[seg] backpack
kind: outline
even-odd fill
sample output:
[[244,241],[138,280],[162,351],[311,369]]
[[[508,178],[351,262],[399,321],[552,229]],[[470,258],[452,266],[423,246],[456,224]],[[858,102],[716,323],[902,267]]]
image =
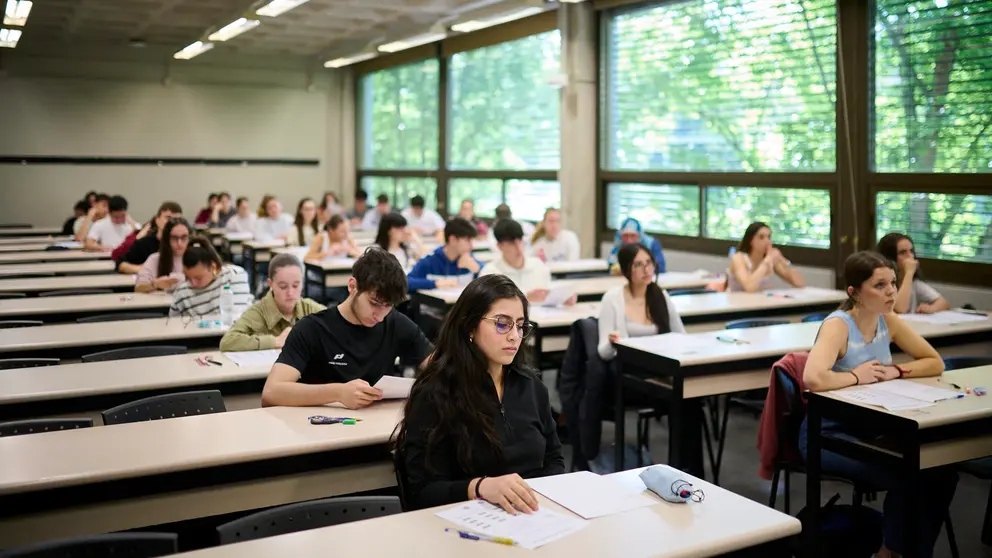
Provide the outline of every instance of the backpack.
[[[882,514],[870,507],[847,505],[836,505],[841,495],[836,493],[820,510],[819,517],[820,526],[817,535],[817,547],[815,552],[809,553],[803,544],[804,535],[799,536],[793,551],[796,558],[826,558],[833,557],[856,558],[869,558],[877,552],[882,544],[883,537]],[[796,515],[802,524],[803,533],[808,533],[812,526],[807,505]]]

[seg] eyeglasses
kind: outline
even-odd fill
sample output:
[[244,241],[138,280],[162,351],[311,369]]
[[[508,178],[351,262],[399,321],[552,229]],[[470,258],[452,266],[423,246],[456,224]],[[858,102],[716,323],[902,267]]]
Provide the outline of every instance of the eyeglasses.
[[632,268],[636,270],[640,270],[648,268],[653,269],[655,266],[654,262],[650,261],[643,261],[641,262],[636,262],[632,264]]
[[190,236],[189,235],[185,235],[177,236],[170,235],[170,241],[177,242],[188,242],[190,238]]
[[481,319],[493,322],[497,333],[501,335],[505,335],[509,333],[513,327],[516,327],[517,332],[521,339],[527,338],[536,329],[536,324],[528,321],[523,321],[517,324],[511,317],[504,315],[499,315],[495,317],[484,317]]

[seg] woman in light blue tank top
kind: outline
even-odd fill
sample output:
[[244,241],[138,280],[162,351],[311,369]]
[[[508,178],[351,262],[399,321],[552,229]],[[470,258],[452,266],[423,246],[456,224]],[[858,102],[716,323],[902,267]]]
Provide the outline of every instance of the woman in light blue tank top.
[[[895,271],[887,260],[873,252],[864,251],[851,255],[845,262],[844,276],[849,298],[840,309],[827,317],[820,329],[804,370],[804,383],[811,391],[825,391],[905,377],[922,377],[939,375],[943,370],[942,360],[932,346],[892,312],[897,292]],[[914,550],[917,555],[929,558],[952,499],[957,482],[957,474],[947,467],[920,471],[917,486],[907,487],[893,471],[825,450],[821,454],[822,472],[850,479],[867,490],[888,490],[883,508],[884,543],[876,556],[883,558],[904,554],[904,505],[908,489],[921,503],[915,525],[919,535],[920,547]],[[897,366],[892,364],[890,343],[894,343],[914,360]],[[807,449],[807,425],[804,420],[800,433],[799,446],[805,459]],[[821,428],[824,433],[839,433],[838,425],[824,421]],[[857,436],[856,431],[844,433]]]

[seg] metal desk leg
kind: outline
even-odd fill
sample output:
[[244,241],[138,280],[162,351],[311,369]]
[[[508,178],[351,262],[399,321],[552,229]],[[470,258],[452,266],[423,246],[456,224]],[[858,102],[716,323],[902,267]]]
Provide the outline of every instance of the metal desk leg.
[[625,428],[625,413],[623,389],[623,366],[619,359],[615,359],[614,396],[615,394],[614,407],[615,415],[614,419],[615,423],[614,430],[615,457],[614,462],[616,471],[624,470]]
[[684,379],[680,377],[672,377],[672,391],[669,421],[670,425],[668,462],[670,466],[701,478],[705,478],[705,469],[703,463],[702,432],[703,415],[700,400],[696,399],[684,399]]
[[816,396],[811,396],[808,403],[807,426],[807,450],[806,469],[807,487],[806,502],[810,520],[808,528],[804,528],[804,549],[808,555],[814,555],[817,547],[817,534],[819,523],[819,515],[821,496],[821,454],[822,448],[821,421],[821,411],[819,402]]

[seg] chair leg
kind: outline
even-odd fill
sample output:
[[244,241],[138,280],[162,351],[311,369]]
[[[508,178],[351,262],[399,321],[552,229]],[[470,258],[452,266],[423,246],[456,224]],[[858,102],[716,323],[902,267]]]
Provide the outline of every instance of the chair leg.
[[960,558],[958,547],[956,543],[956,539],[949,511],[944,520],[945,528],[952,558]]
[[784,513],[787,515],[791,515],[790,507],[791,499],[791,485],[790,480],[791,476],[789,471],[785,471],[784,484]]
[[776,468],[773,474],[771,481],[770,493],[769,498],[769,508],[775,509],[777,497],[778,487],[779,478],[782,471],[781,469]]
[[[702,421],[700,421],[703,432],[702,433],[704,443],[707,455],[708,454],[711,467],[715,460],[715,456],[710,434],[710,428],[708,420],[704,417]],[[713,484],[717,484],[717,480],[714,476]]]
[[853,491],[852,504],[856,507],[862,506],[864,498],[864,492],[857,487],[855,487]]
[[[712,465],[714,478],[715,480],[714,484],[718,484],[719,473],[722,465],[722,459],[725,447],[729,417],[730,403],[728,394],[725,401],[722,419],[720,429],[718,433],[718,448],[716,460]],[[785,479],[788,481],[788,474]]]

